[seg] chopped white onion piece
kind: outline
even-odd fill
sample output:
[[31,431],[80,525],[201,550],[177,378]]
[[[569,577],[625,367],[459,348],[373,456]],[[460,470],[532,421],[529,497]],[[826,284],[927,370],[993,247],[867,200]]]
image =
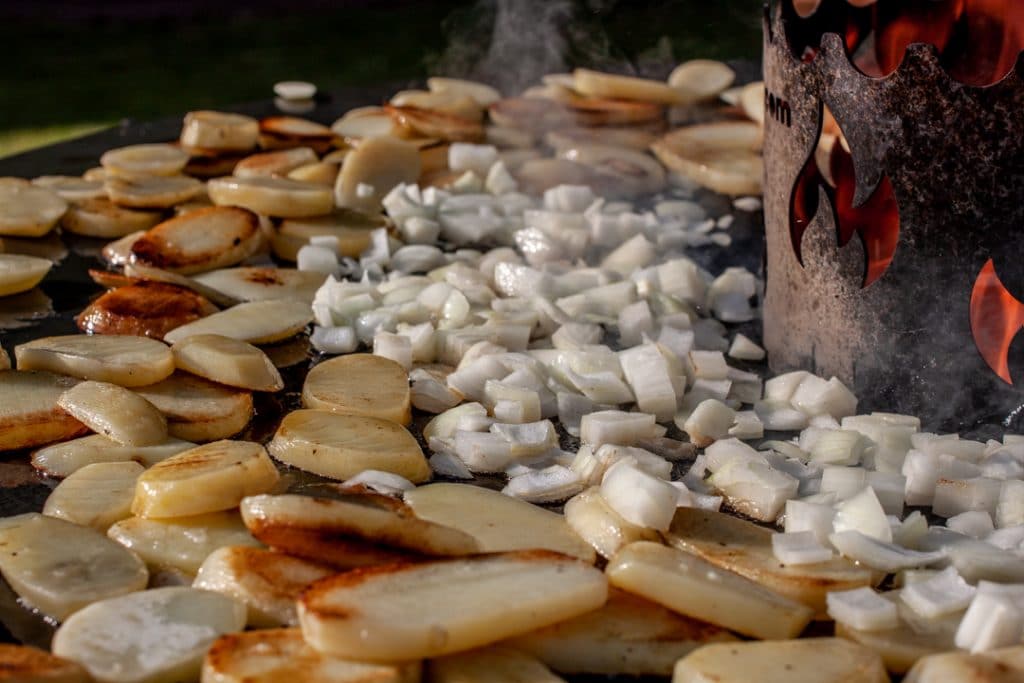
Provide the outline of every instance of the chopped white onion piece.
[[453,142],[448,149],[448,165],[451,170],[457,172],[472,171],[480,176],[485,176],[493,164],[499,160],[499,154],[497,148],[491,145],[479,145],[467,143]]
[[738,210],[748,212],[755,212],[761,210],[763,204],[760,198],[753,196],[746,196],[737,198],[733,202],[733,206]]
[[470,402],[449,409],[430,420],[423,429],[423,435],[428,441],[431,437],[452,438],[459,427],[459,422],[462,417],[473,415],[487,417],[486,408],[478,403]]
[[987,512],[980,510],[974,510],[961,513],[947,519],[946,524],[948,528],[963,534],[979,539],[989,536],[994,530],[994,525],[991,516]]
[[786,501],[796,496],[799,486],[799,481],[790,475],[773,469],[765,463],[752,460],[733,460],[713,474],[708,481],[719,490],[733,508],[760,521],[774,521],[784,506]]
[[456,454],[472,472],[503,472],[513,461],[511,445],[508,441],[497,435],[489,433],[458,430],[454,434]]
[[462,395],[454,391],[432,374],[426,370],[417,368],[410,373],[411,387],[411,401],[414,407],[420,410],[435,414],[441,413],[458,405],[462,400]]
[[296,257],[298,270],[324,273],[329,275],[337,273],[338,269],[337,251],[325,246],[305,245],[298,250]]
[[983,510],[990,514],[995,514],[1002,483],[998,480],[981,477],[975,477],[967,479],[949,478],[942,477],[937,481],[933,505],[933,512],[937,515],[944,517],[951,517],[970,510]]
[[628,460],[622,460],[611,467],[605,474],[600,488],[602,496],[611,508],[622,517],[635,525],[660,531],[667,531],[674,515],[679,495],[678,490],[671,484],[644,472]]
[[819,544],[825,544],[829,542],[829,537],[832,532],[835,513],[833,506],[802,500],[788,500],[785,506],[785,518],[784,527],[786,534],[812,533]]
[[641,439],[653,436],[660,436],[654,415],[642,413],[632,413],[614,410],[606,410],[591,413],[583,416],[581,420],[580,435],[582,440],[595,446],[606,444],[632,445]]
[[381,330],[375,334],[373,341],[373,354],[395,361],[407,371],[411,369],[413,360],[411,341],[408,337]]
[[909,583],[903,589],[900,594],[901,600],[922,617],[933,619],[962,610],[967,608],[975,594],[976,588],[966,583],[953,567],[949,567],[926,579]]
[[731,408],[720,401],[713,399],[709,399],[699,403],[683,424],[682,428],[688,435],[692,443],[700,447],[705,447],[729,435],[729,431],[736,421],[736,412]]
[[490,426],[490,432],[498,435],[510,442],[513,457],[520,458],[535,456],[545,453],[558,445],[558,436],[553,424],[548,420],[519,424],[510,424],[496,423]]
[[833,527],[836,532],[857,531],[884,542],[891,542],[893,538],[892,531],[884,511],[873,489],[868,486],[836,506],[836,515],[833,522]]
[[767,458],[749,445],[735,438],[719,440],[705,449],[702,461],[711,472],[716,472],[734,461],[755,461],[767,464]]
[[358,342],[354,328],[347,326],[316,326],[311,334],[310,339],[312,346],[322,353],[333,354],[344,354],[354,352],[358,346]]
[[947,557],[947,551],[921,552],[913,551],[891,543],[884,542],[855,530],[848,530],[831,534],[829,540],[839,553],[848,558],[861,563],[869,567],[890,573],[906,569],[929,566],[939,562]]
[[867,483],[875,492],[886,514],[901,515],[904,507],[905,477],[897,473],[869,471],[866,479]]
[[855,414],[858,400],[855,395],[838,380],[834,377],[827,381],[814,375],[809,374],[800,383],[794,391],[790,400],[793,406],[810,416],[826,414],[838,419]]
[[620,343],[625,347],[631,347],[641,343],[644,335],[651,335],[655,328],[655,324],[650,307],[647,301],[641,300],[624,307],[619,313],[617,319],[617,325],[620,337]]
[[729,356],[740,360],[755,361],[760,361],[764,359],[766,354],[764,349],[754,341],[741,333],[737,333],[728,351]]
[[468,480],[473,478],[473,474],[459,458],[451,453],[443,452],[436,452],[429,458],[428,462],[433,472],[441,476],[463,480]]
[[[664,422],[672,419],[676,412],[677,398],[671,379],[671,375],[668,363],[662,353],[655,344],[645,344],[624,351],[619,354],[622,371],[634,394],[638,409],[645,413],[654,414],[658,421]],[[733,410],[726,408],[730,415],[725,431],[733,424]]]
[[838,500],[847,500],[861,490],[867,483],[867,470],[859,467],[825,466],[822,473],[821,492],[833,492]]
[[[811,460],[822,464],[839,465],[856,465],[860,463],[870,443],[864,436],[857,431],[840,429],[836,430],[821,430],[814,442],[809,448]],[[801,436],[801,447],[808,451],[808,446],[804,446]]]
[[979,592],[972,601],[960,624],[955,637],[957,647],[976,653],[1018,644],[1024,631],[1024,613],[1008,599],[991,593]]
[[826,597],[828,615],[837,622],[861,631],[875,631],[898,628],[899,624],[899,615],[896,603],[882,597],[869,586],[851,590],[829,592]]
[[823,545],[812,531],[777,533],[772,535],[772,548],[774,556],[784,565],[799,565],[812,564],[829,561],[834,555],[830,547]]
[[804,429],[808,424],[808,414],[794,408],[786,401],[771,399],[765,399],[754,404],[754,409],[766,430],[777,431],[794,431]]
[[734,425],[727,430],[729,436],[743,440],[750,440],[763,438],[764,432],[764,426],[760,419],[753,410],[736,412]]
[[532,503],[550,503],[563,501],[583,491],[583,485],[579,477],[572,471],[564,466],[553,465],[541,470],[530,471],[511,478],[502,491],[506,495],[522,499]]
[[414,484],[405,478],[390,472],[375,470],[365,470],[343,482],[342,488],[350,488],[367,487],[378,493],[392,496],[401,497],[405,491],[415,488]]

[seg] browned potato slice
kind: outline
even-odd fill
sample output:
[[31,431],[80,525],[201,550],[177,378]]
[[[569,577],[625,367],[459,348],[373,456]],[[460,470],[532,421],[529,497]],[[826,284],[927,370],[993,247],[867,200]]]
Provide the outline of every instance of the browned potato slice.
[[330,128],[321,124],[301,118],[289,116],[274,116],[261,119],[259,125],[260,131],[258,144],[265,149],[277,149],[292,148],[304,146],[311,148],[318,154],[323,154],[333,146],[335,135]]
[[58,401],[60,407],[94,431],[123,445],[136,446],[147,446],[157,444],[167,439],[167,427],[166,420],[156,407],[138,394],[117,385],[95,381],[84,381],[64,392]]
[[7,683],[91,683],[91,679],[86,670],[76,663],[53,655],[45,651],[32,647],[4,643],[0,645],[0,682]]
[[295,168],[318,161],[316,153],[310,147],[294,147],[294,148],[256,154],[243,159],[235,166],[234,175],[238,177],[258,177],[283,176]]
[[414,183],[419,176],[421,168],[419,153],[415,145],[393,137],[378,137],[363,140],[358,147],[345,157],[334,188],[334,198],[337,206],[369,212],[379,212],[382,200],[391,189],[401,183]]
[[262,301],[244,302],[231,308],[174,329],[165,335],[165,340],[174,343],[193,335],[206,334],[217,334],[256,344],[272,343],[290,338],[302,331],[313,320],[312,309],[308,303],[287,299],[274,299]]
[[279,373],[262,350],[245,342],[218,335],[195,335],[173,344],[172,351],[178,368],[221,384],[256,391],[277,391],[283,388],[284,384]]
[[240,301],[255,301],[273,299],[293,299],[311,303],[317,290],[324,283],[324,274],[287,268],[263,267],[237,267],[207,272],[196,277],[196,281],[233,299]]
[[664,118],[664,106],[654,103],[592,97],[573,97],[566,102],[568,115],[573,124],[579,126],[591,126],[660,125]]
[[51,189],[32,185],[26,181],[14,182],[7,179],[0,179],[7,182],[0,182],[0,236],[41,237],[50,231],[65,212],[69,205]]
[[951,652],[939,653],[925,657],[910,671],[907,677],[903,679],[904,683],[1017,683],[1024,678],[1024,646],[1018,645],[975,654],[969,654],[965,652]]
[[734,195],[762,194],[763,162],[759,153],[763,142],[763,132],[761,126],[750,122],[721,121],[676,129],[652,144],[651,149],[665,166],[710,189],[723,194]]
[[[247,153],[231,152],[225,152],[196,148],[187,148],[191,155],[188,163],[183,172],[190,176],[203,179],[209,179],[231,175],[239,162],[246,157]],[[176,212],[180,213],[183,209],[189,206],[192,202],[186,202],[175,207]]]
[[237,305],[241,301],[205,285],[197,279],[138,262],[133,262],[124,265],[124,274],[134,280],[153,281],[173,285],[190,290],[202,296],[217,305],[225,308]]
[[534,657],[517,650],[499,645],[442,657],[429,661],[427,680],[431,683],[564,683],[564,679],[555,675],[540,661]]
[[327,410],[335,412],[381,418],[405,425],[411,422],[411,397],[407,373],[401,365],[389,359],[370,354],[352,354],[328,360],[317,365],[309,372],[303,386],[303,403],[306,407]]
[[275,177],[257,177],[247,178],[227,177],[210,180],[207,187],[209,195],[215,204],[243,207],[264,215],[283,217],[304,217],[328,214],[334,207],[334,198],[330,189],[316,184]]
[[160,339],[171,330],[217,312],[217,308],[201,295],[179,286],[153,281],[140,281],[124,286],[120,286],[105,293],[88,305],[75,319],[79,329],[89,334],[114,335],[135,335]]
[[253,414],[252,393],[245,391],[235,390],[186,373],[176,373],[163,381],[137,389],[138,393],[156,406],[167,417],[170,436],[188,441],[206,442],[229,437],[238,433],[247,425]]
[[109,174],[128,177],[149,176],[172,176],[181,173],[187,163],[189,155],[176,146],[168,144],[139,144],[109,150],[101,156],[100,163]]
[[421,556],[380,545],[360,541],[352,538],[306,528],[274,525],[262,525],[254,527],[253,536],[266,545],[280,552],[330,566],[338,570],[347,570],[359,567],[388,564],[422,559]]
[[461,115],[413,106],[401,106],[389,105],[384,108],[396,124],[412,134],[407,137],[425,137],[451,141],[478,142],[484,140],[484,129],[481,122]]
[[159,211],[143,211],[126,208],[113,203],[105,196],[97,198],[77,201],[71,204],[61,220],[62,228],[73,233],[91,237],[104,238],[119,238],[141,230],[147,230],[160,222],[163,216]]
[[488,107],[490,119],[494,124],[510,128],[525,130],[533,132],[541,132],[569,124],[572,116],[566,106],[547,99],[539,99],[518,97],[501,99]]
[[186,114],[181,132],[180,141],[183,146],[223,151],[244,151],[255,148],[259,131],[258,120],[243,115],[213,111],[194,111]]
[[14,349],[18,368],[24,370],[46,370],[92,380],[104,381],[126,387],[144,386],[166,379],[174,370],[174,361],[169,347],[159,341],[135,336],[108,335],[104,336],[80,335],[67,335],[41,338],[21,344]]
[[202,192],[203,186],[198,180],[183,176],[162,177],[158,176],[146,176],[148,177],[125,178],[115,177],[105,180],[105,187],[110,200],[118,205],[141,209],[165,209],[193,198]]
[[235,207],[216,206],[198,210],[167,220],[148,231],[131,245],[133,260],[174,272],[188,274],[216,269],[235,264],[249,256],[258,248],[261,238],[258,217],[250,211]]

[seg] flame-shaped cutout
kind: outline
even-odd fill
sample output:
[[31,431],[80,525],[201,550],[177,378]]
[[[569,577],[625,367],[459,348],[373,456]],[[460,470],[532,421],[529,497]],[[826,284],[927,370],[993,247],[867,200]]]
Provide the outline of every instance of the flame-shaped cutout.
[[1011,344],[1018,333],[1024,325],[1024,305],[1009,292],[997,275],[993,261],[991,258],[979,272],[972,291],[970,307],[971,330],[976,345],[982,357],[992,370],[1006,383],[1013,384],[1009,369],[1008,357]]

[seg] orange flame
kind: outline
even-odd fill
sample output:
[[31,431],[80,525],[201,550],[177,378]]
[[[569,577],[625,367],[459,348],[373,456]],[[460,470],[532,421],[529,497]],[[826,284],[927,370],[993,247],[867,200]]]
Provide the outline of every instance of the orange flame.
[[972,334],[979,352],[992,370],[1006,383],[1013,384],[1009,369],[1008,357],[1011,344],[1018,333],[1024,325],[1024,305],[1007,290],[996,273],[993,259],[989,260],[980,271],[973,288],[970,303],[970,314]]

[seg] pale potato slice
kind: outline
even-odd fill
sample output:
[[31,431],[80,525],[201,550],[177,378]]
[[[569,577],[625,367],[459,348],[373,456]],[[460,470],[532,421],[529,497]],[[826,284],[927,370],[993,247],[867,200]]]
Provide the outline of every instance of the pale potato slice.
[[124,446],[98,434],[88,436],[59,443],[36,450],[32,455],[32,466],[48,476],[60,478],[67,477],[92,464],[134,462],[147,467],[176,454],[194,447],[194,443],[171,438],[159,444],[140,447]]
[[664,104],[684,104],[690,101],[687,94],[664,83],[647,79],[605,73],[580,68],[573,71],[573,89],[579,93],[587,96]]
[[144,230],[138,230],[107,244],[101,252],[104,261],[110,265],[116,267],[126,265],[131,259],[131,248],[135,241],[141,237],[145,232]]
[[240,178],[284,176],[298,167],[319,161],[317,155],[310,147],[296,147],[289,149],[260,153],[245,158],[238,162],[234,169],[233,175]]
[[105,188],[111,201],[117,205],[140,209],[167,209],[177,204],[194,198],[202,192],[203,186],[201,182],[193,178],[182,176],[146,176],[132,178],[112,177],[105,180]]
[[330,478],[344,480],[369,469],[393,472],[417,484],[430,478],[431,470],[415,438],[403,426],[391,421],[367,416],[339,414],[327,410],[295,410],[285,417],[268,446],[270,453],[283,463]]
[[729,642],[737,640],[731,633],[714,625],[679,615],[661,606],[625,592],[613,589],[606,604],[599,609],[507,641],[510,646],[533,655],[558,672],[568,674],[599,674],[613,676],[670,676],[676,662],[694,649],[711,642]]
[[920,660],[903,680],[906,683],[1017,683],[1024,679],[1024,646],[1017,645],[976,654],[970,654],[966,652],[948,652],[927,656]]
[[301,332],[313,319],[312,310],[308,303],[286,299],[278,299],[241,303],[231,308],[182,326],[168,332],[163,339],[170,343],[175,343],[191,336],[203,334],[217,334],[255,344],[271,343],[287,339]]
[[744,86],[740,94],[740,105],[747,117],[759,125],[763,126],[765,121],[765,102],[766,98],[765,85],[763,81],[757,81]]
[[546,551],[524,551],[461,559],[360,569],[319,581],[306,590],[299,602],[299,619],[306,642],[322,652],[374,661],[403,661],[458,652],[486,645],[586,613],[605,604],[608,587],[604,575],[593,567],[570,557]]
[[412,107],[450,114],[469,120],[478,121],[482,119],[483,110],[480,104],[472,98],[458,93],[446,93],[418,90],[402,90],[393,95],[389,103],[397,107]]
[[663,605],[681,614],[717,625],[751,637],[768,639],[797,637],[812,619],[814,613],[809,607],[765,588],[741,576],[717,567],[695,555],[652,542],[640,541],[626,546],[613,557],[606,569],[612,585]]
[[746,683],[754,679],[761,683],[888,683],[889,679],[879,657],[874,653],[859,645],[839,638],[810,638],[798,640],[775,642],[751,642],[708,645],[693,652],[677,663],[672,683]]
[[260,246],[262,239],[258,217],[249,210],[235,207],[214,206],[189,212],[170,219],[150,229],[131,246],[132,260],[180,274],[193,274],[233,265],[253,254]]
[[137,389],[138,393],[152,403],[167,417],[169,434],[175,438],[198,442],[207,442],[230,437],[240,432],[248,424],[254,413],[253,401],[251,392],[233,389],[186,373],[176,373],[161,382]]
[[57,193],[61,198],[68,202],[74,202],[97,199],[106,197],[103,182],[98,180],[88,180],[83,177],[55,175],[46,175],[35,178],[31,181],[33,185],[50,189]]
[[625,520],[607,504],[600,492],[599,487],[593,487],[571,498],[564,506],[565,521],[572,530],[603,557],[609,559],[622,548],[630,543],[643,540],[650,541],[658,540],[657,532],[652,529],[637,526]]
[[501,94],[494,88],[486,84],[462,79],[439,77],[432,77],[427,79],[427,86],[431,92],[443,93],[471,97],[480,107],[487,107],[501,99]]
[[267,628],[298,625],[296,601],[306,587],[315,581],[337,573],[335,569],[278,552],[247,546],[228,546],[216,550],[205,559],[196,576],[193,587],[224,593],[246,604],[248,612],[247,625],[254,628]]
[[74,662],[58,657],[47,652],[33,647],[3,643],[0,647],[0,682],[5,683],[91,683],[91,678],[84,668]]
[[138,144],[109,150],[101,156],[100,163],[110,175],[129,177],[148,176],[173,176],[181,173],[189,159],[189,155],[179,147],[168,144]]
[[173,356],[168,346],[156,340],[135,336],[105,335],[69,335],[39,338],[15,347],[17,366],[23,370],[46,370],[84,379],[102,381],[126,387],[136,387],[149,385],[167,378],[174,370]]
[[25,255],[0,253],[0,297],[12,295],[26,291],[39,284],[52,267],[52,262],[48,260]]
[[87,432],[88,428],[58,406],[58,400],[63,393],[77,383],[76,379],[47,372],[35,372],[19,370],[2,370],[0,374],[0,452],[37,446],[74,437]]
[[321,161],[300,166],[288,172],[287,177],[291,179],[303,182],[308,182],[333,188],[336,182],[338,174],[340,171],[340,162],[325,162]]
[[309,372],[303,385],[302,398],[306,407],[342,413],[381,418],[405,425],[411,423],[411,395],[407,373],[401,365],[393,360],[370,354],[351,354],[334,358],[318,364]]
[[83,381],[65,392],[57,402],[60,407],[94,431],[126,446],[151,446],[165,441],[168,435],[166,419],[154,405],[139,395],[118,385],[95,381]]
[[515,498],[477,486],[453,483],[438,483],[420,487],[406,492],[404,499],[417,517],[462,531],[475,539],[480,552],[500,552],[513,550],[546,549],[576,557],[591,564],[596,559],[593,550],[573,532],[563,516]]
[[259,123],[256,119],[243,115],[214,111],[202,110],[190,112],[185,115],[180,138],[181,144],[187,147],[221,151],[245,151],[256,147],[259,130]]
[[135,515],[148,518],[183,517],[235,508],[245,497],[270,491],[278,481],[280,475],[262,445],[252,442],[223,440],[206,444],[178,454],[154,465],[139,477],[131,510]]
[[68,206],[67,202],[51,189],[32,185],[26,181],[24,183],[4,182],[0,183],[0,236],[25,237],[41,237],[50,231],[65,212]]
[[93,463],[78,470],[59,483],[47,498],[42,511],[44,515],[59,518],[104,532],[114,523],[131,516],[131,506],[138,477],[145,469],[141,464],[130,462]]
[[206,558],[217,549],[228,546],[261,546],[246,528],[236,510],[181,518],[165,519],[149,519],[138,517],[130,517],[113,524],[107,531],[107,536],[139,556],[153,572],[172,570],[193,579]]
[[672,71],[668,79],[668,85],[683,92],[688,100],[693,101],[707,100],[716,97],[730,87],[735,80],[735,72],[727,65],[716,60],[700,59],[694,59],[681,64]]
[[481,551],[474,538],[460,530],[418,518],[412,509],[391,497],[374,494],[348,494],[338,499],[286,494],[254,496],[242,500],[241,513],[247,526],[257,538],[261,538],[265,530],[276,528],[300,529],[327,535],[354,539],[386,546],[418,554],[434,556],[452,556],[472,554]]
[[657,138],[655,134],[642,128],[634,127],[623,127],[619,128],[607,127],[590,128],[586,127],[577,127],[551,131],[544,136],[545,142],[559,153],[563,150],[582,145],[597,144],[618,147],[623,147],[641,152],[646,151]]
[[711,190],[728,195],[759,195],[762,191],[763,162],[760,155],[763,138],[762,127],[754,123],[733,121],[722,121],[691,126],[672,131],[651,145],[651,149],[662,163],[671,170],[677,172]]
[[285,386],[277,369],[262,350],[245,342],[220,335],[194,335],[186,338],[172,345],[176,366],[180,369],[221,384],[256,391],[278,391]]
[[803,603],[814,609],[818,618],[824,618],[826,611],[825,599],[828,592],[847,590],[873,585],[875,581],[871,571],[840,557],[818,564],[783,566],[773,554],[771,539],[773,532],[755,524],[724,513],[683,507],[677,510],[667,537],[669,544],[700,556],[712,564],[739,574],[776,592]]
[[94,529],[37,513],[26,514],[0,519],[0,572],[14,591],[27,603],[44,614],[60,621],[93,602],[143,589],[148,581],[146,567],[138,557]]
[[202,683],[280,683],[284,681],[307,683],[419,683],[421,664],[417,662],[391,664],[358,662],[320,653],[306,643],[299,629],[274,629],[226,635],[217,640],[207,653],[202,672]]
[[345,157],[334,188],[334,200],[338,206],[370,212],[380,212],[382,198],[399,183],[415,183],[420,174],[421,166],[419,151],[413,144],[389,136],[363,139],[359,146]]
[[138,231],[148,230],[159,223],[163,218],[163,214],[157,211],[148,211],[131,209],[116,205],[106,198],[105,191],[103,197],[77,201],[71,204],[61,220],[61,227],[69,232],[89,237],[104,238],[120,238]]
[[292,261],[296,260],[298,250],[307,244],[312,236],[331,236],[338,239],[338,255],[356,258],[370,246],[373,229],[388,227],[391,223],[383,214],[373,215],[350,209],[340,209],[326,216],[303,219],[284,219],[271,239],[275,254],[280,258]]
[[245,607],[238,602],[221,594],[185,587],[165,587],[140,592],[96,603],[81,611],[62,625],[53,637],[53,652],[83,665],[95,679],[107,683],[172,683],[198,680],[203,658],[212,643],[221,635],[242,630],[245,625]]
[[334,207],[334,197],[331,189],[320,185],[285,178],[269,177],[258,177],[246,178],[227,177],[213,179],[208,182],[207,190],[214,203],[218,205],[230,205],[244,207],[261,214],[282,217],[302,217],[323,215],[329,213]]
[[433,683],[565,683],[563,679],[553,673],[540,661],[534,657],[514,649],[499,645],[437,658],[428,663],[427,681]]
[[332,124],[331,128],[333,132],[354,146],[364,139],[385,136],[397,136],[398,132],[395,124],[390,116],[382,107],[369,106],[352,109]]
[[239,301],[255,301],[273,299],[291,299],[311,303],[316,292],[326,279],[323,273],[296,270],[291,268],[261,267],[236,267],[202,273],[195,278],[201,284]]
[[[75,321],[80,330],[89,334],[110,335],[134,335],[160,339],[171,330],[217,312],[217,308],[203,296],[187,288],[162,282],[140,280],[124,286],[117,286],[94,300],[75,317]],[[110,275],[102,274],[103,279],[111,279]]]

